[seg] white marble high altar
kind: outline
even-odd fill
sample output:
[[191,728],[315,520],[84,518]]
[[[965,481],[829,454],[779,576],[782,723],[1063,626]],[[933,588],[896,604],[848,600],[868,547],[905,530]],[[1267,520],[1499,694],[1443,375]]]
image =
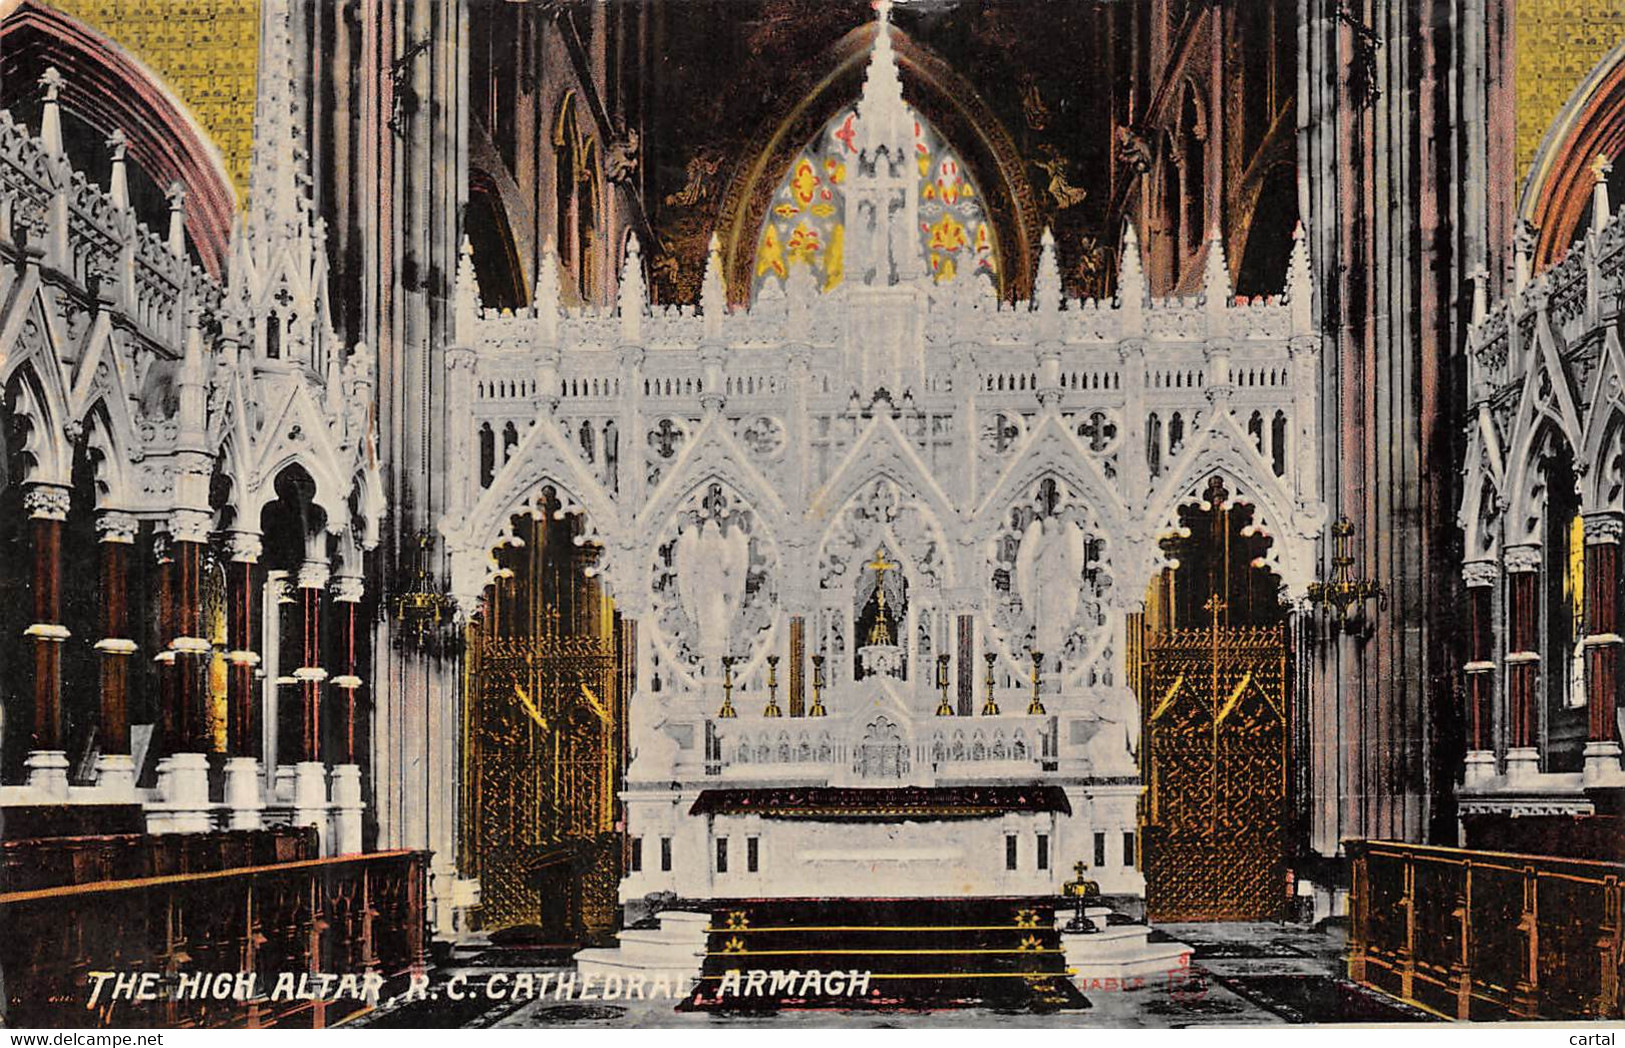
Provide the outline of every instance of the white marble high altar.
[[[622,795],[637,862],[620,887],[624,899],[664,890],[690,897],[1055,893],[1083,860],[1105,893],[1143,892],[1135,851],[1140,709],[1124,678],[1129,622],[1168,556],[1159,543],[1216,475],[1272,539],[1266,561],[1297,596],[1311,579],[1324,510],[1316,498],[1317,348],[1305,245],[1294,248],[1285,296],[1237,300],[1218,239],[1211,244],[1204,296],[1162,300],[1149,297],[1133,230],[1126,229],[1115,302],[1067,299],[1047,233],[1031,300],[1005,304],[976,270],[976,247],[951,267],[916,232],[935,213],[915,161],[921,123],[905,105],[883,15],[833,203],[844,242],[843,269],[764,265],[749,309],[729,308],[715,239],[698,307],[649,308],[638,242],[628,242],[615,312],[561,310],[556,260],[547,253],[531,310],[482,310],[470,255],[457,279],[456,342],[446,354],[453,459],[471,467],[455,478],[444,523],[456,598],[475,609],[521,514],[575,514],[617,608],[636,623],[636,689],[630,700],[632,763]],[[954,822],[829,820],[690,814],[703,792],[831,785],[856,789],[1041,783],[1061,788],[1071,811],[1010,811]]]

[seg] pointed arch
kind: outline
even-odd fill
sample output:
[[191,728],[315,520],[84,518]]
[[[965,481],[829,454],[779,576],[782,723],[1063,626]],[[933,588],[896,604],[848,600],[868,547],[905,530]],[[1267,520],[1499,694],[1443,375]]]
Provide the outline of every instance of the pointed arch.
[[755,465],[730,431],[721,415],[707,420],[692,438],[683,442],[676,461],[668,468],[638,516],[641,532],[650,533],[659,529],[673,511],[698,488],[714,479],[725,484],[766,515],[770,528],[782,535],[790,526],[788,510],[779,494]]
[[1599,154],[1618,159],[1625,151],[1625,41],[1611,49],[1571,94],[1542,139],[1526,177],[1518,206],[1519,216],[1533,227],[1537,233],[1532,263],[1534,270],[1543,270],[1559,260],[1586,231],[1585,220],[1591,208],[1595,176],[1590,167]]
[[972,537],[978,543],[987,540],[1000,525],[1004,509],[1047,475],[1063,480],[1082,496],[1092,500],[1090,507],[1106,530],[1119,534],[1127,529],[1129,515],[1117,485],[1108,480],[1093,457],[1059,419],[1045,418],[1027,434],[1024,445],[1016,450],[1010,463],[976,511]]
[[1179,508],[1188,504],[1205,504],[1205,485],[1214,475],[1225,481],[1229,504],[1244,503],[1255,507],[1252,527],[1273,539],[1263,560],[1294,595],[1301,595],[1314,576],[1314,544],[1324,524],[1324,507],[1300,506],[1282,478],[1276,476],[1229,410],[1215,410],[1209,414],[1207,424],[1188,444],[1170,470],[1165,481],[1153,488],[1145,520],[1156,532],[1146,536],[1140,570],[1128,585],[1143,588],[1167,562],[1157,540],[1161,535],[1180,530]]
[[[894,24],[891,33],[907,102],[959,151],[977,186],[988,194],[984,201],[1001,245],[1001,297],[1024,298],[1030,291],[1042,224],[1041,209],[1015,141],[980,95],[951,65]],[[871,22],[853,29],[830,49],[826,76],[809,87],[797,82],[788,89],[805,93],[779,99],[774,115],[752,140],[763,143],[759,152],[739,166],[723,195],[718,224],[730,300],[741,305],[749,300],[758,237],[772,196],[802,148],[840,110],[858,98],[877,24]]]
[[221,278],[238,200],[221,152],[191,110],[160,77],[115,42],[64,13],[35,0],[25,0],[0,25],[0,82],[30,89],[46,66],[53,66],[64,75],[61,104],[105,133],[122,129],[128,140],[129,157],[162,188],[178,181],[186,190],[187,232],[204,267],[216,278]]

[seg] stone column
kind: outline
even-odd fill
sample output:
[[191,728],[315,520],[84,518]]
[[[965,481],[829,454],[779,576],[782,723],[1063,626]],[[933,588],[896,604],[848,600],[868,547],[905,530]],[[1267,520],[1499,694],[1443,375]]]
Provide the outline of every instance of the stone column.
[[1617,513],[1597,513],[1584,516],[1585,550],[1586,640],[1586,685],[1589,716],[1588,742],[1585,751],[1584,779],[1588,783],[1617,782],[1621,773],[1618,707],[1625,640],[1620,633],[1619,607],[1622,567],[1620,551],[1625,525],[1625,517]]
[[29,518],[33,549],[33,622],[23,631],[33,648],[34,668],[32,744],[26,761],[28,785],[36,803],[61,803],[67,801],[69,763],[65,752],[62,729],[62,646],[71,634],[61,622],[61,570],[62,536],[70,501],[70,488],[37,483],[25,489],[23,503]]
[[1468,660],[1463,668],[1467,698],[1466,716],[1467,736],[1464,782],[1469,786],[1484,783],[1496,774],[1494,711],[1495,636],[1493,622],[1493,588],[1500,578],[1499,566],[1494,561],[1475,561],[1464,564],[1463,573],[1467,599]]
[[165,720],[174,729],[168,755],[158,765],[158,803],[147,809],[150,832],[208,832],[213,826],[208,784],[207,664],[213,648],[202,632],[202,569],[211,515],[201,510],[177,510],[171,518],[168,557],[170,608],[167,651],[173,662],[169,670],[174,680],[166,699],[173,705]]
[[261,664],[259,649],[263,618],[262,578],[258,561],[263,548],[260,534],[238,531],[228,536],[227,623],[229,649],[227,656],[228,758],[226,762],[224,799],[230,811],[231,829],[261,829],[263,807],[260,764],[264,749],[258,674]]
[[357,728],[359,713],[359,692],[362,686],[360,648],[362,642],[361,603],[365,581],[357,575],[340,575],[335,577],[331,588],[335,621],[334,640],[336,649],[329,661],[339,671],[328,681],[334,690],[335,708],[341,728],[339,746],[332,775],[332,801],[334,812],[335,852],[340,855],[362,852],[362,780],[357,751]]
[[100,660],[100,725],[96,783],[106,803],[136,803],[136,771],[131,753],[127,703],[132,659],[139,647],[131,637],[128,588],[131,551],[140,525],[130,513],[109,510],[99,514],[96,524],[99,537],[101,636],[94,645]]
[[1541,546],[1521,545],[1506,549],[1505,568],[1508,575],[1507,605],[1506,610],[1508,715],[1508,746],[1506,768],[1509,781],[1524,779],[1539,773],[1540,657],[1539,651]]
[[294,796],[294,825],[316,825],[322,835],[323,853],[327,854],[329,841],[326,823],[328,809],[326,775],[321,752],[321,714],[322,686],[329,676],[322,666],[322,634],[326,587],[330,572],[324,561],[305,561],[297,575],[298,618],[300,634],[297,650],[300,665],[291,673],[297,683],[300,708],[301,741],[295,773]]

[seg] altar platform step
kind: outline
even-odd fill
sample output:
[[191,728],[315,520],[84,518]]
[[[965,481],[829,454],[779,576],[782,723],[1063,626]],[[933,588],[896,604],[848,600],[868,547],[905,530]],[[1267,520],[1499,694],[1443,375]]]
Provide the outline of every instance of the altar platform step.
[[657,915],[659,927],[652,929],[627,929],[617,933],[618,947],[585,949],[575,955],[577,970],[582,977],[591,976],[601,981],[611,975],[626,979],[641,975],[647,985],[662,980],[671,983],[677,996],[684,995],[699,975],[707,944],[707,930],[712,916],[704,912],[664,911]]
[[1188,976],[1193,947],[1159,935],[1148,925],[1121,919],[1108,908],[1090,908],[1086,914],[1094,931],[1076,932],[1064,930],[1071,915],[1062,913],[1055,919],[1062,932],[1062,945],[1076,985],[1085,989],[1133,981],[1142,984],[1153,982],[1183,983]]
[[989,1007],[1047,1011],[1088,1007],[1088,1001],[1072,983],[1052,899],[1020,897],[978,898],[875,898],[738,900],[716,904],[709,926],[700,981],[682,1009],[706,1011],[769,1011],[783,1009],[929,1009]]

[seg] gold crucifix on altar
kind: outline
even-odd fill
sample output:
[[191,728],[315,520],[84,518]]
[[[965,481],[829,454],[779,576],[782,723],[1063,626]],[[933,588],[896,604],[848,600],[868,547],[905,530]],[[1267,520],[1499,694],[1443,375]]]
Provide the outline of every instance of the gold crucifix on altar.
[[894,643],[888,621],[884,583],[884,575],[887,571],[897,569],[899,564],[885,559],[885,549],[877,548],[873,560],[864,566],[875,572],[876,617],[868,638],[868,644],[872,646],[889,646]]

